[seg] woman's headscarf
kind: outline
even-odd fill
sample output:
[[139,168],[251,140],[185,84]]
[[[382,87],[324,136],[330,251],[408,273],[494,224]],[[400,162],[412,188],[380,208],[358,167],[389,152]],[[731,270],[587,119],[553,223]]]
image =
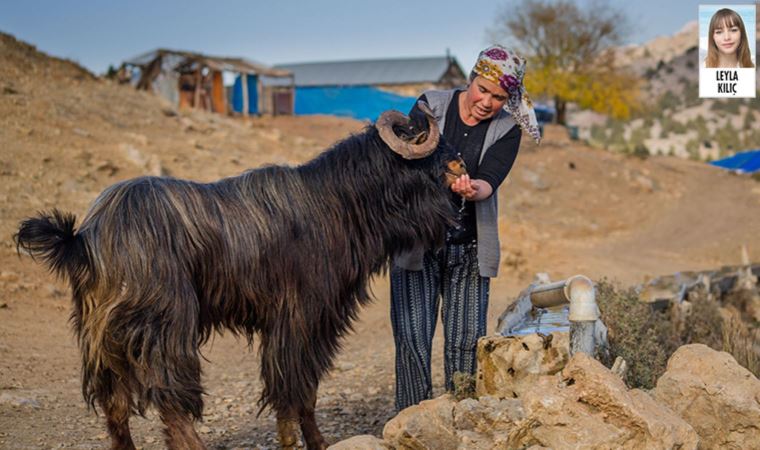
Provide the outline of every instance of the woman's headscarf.
[[508,93],[508,98],[503,108],[510,113],[523,132],[527,133],[539,144],[541,137],[534,109],[523,83],[526,64],[525,59],[510,50],[498,45],[493,45],[480,52],[478,59],[472,72],[484,78],[501,86]]

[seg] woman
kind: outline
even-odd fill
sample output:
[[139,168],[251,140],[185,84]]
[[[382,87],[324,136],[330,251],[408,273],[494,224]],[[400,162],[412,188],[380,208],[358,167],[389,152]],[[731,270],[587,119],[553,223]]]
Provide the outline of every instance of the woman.
[[[440,250],[422,249],[396,258],[391,274],[391,318],[396,348],[396,408],[400,410],[432,397],[430,358],[439,302],[442,297],[442,321],[444,326],[446,390],[453,390],[452,376],[456,371],[474,375],[477,339],[485,334],[490,278],[496,276],[499,264],[497,189],[507,176],[518,153],[522,132],[526,132],[538,143],[540,135],[533,108],[523,85],[525,60],[501,46],[492,46],[481,52],[469,78],[467,90],[428,91],[418,99],[429,104],[445,139],[459,151],[469,172],[452,184],[452,198],[461,212],[459,225],[449,230],[446,245]],[[415,105],[410,115],[421,114]]]
[[708,35],[708,50],[705,64],[705,68],[754,68],[751,57],[748,39],[743,21],[740,15],[731,9],[724,8],[717,11],[710,20]]

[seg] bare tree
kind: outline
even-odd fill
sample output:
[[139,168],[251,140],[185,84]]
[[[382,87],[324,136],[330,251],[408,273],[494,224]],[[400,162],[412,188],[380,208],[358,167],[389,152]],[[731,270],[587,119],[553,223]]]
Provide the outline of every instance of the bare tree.
[[607,3],[593,1],[583,9],[570,0],[528,0],[503,4],[492,29],[487,33],[494,42],[506,41],[522,52],[529,60],[529,71],[525,82],[534,95],[543,95],[554,99],[558,123],[565,124],[565,111],[567,102],[577,102],[583,106],[618,116],[627,116],[631,110],[627,106],[635,97],[636,80],[615,67],[614,47],[621,43],[629,28],[629,22],[623,14]]

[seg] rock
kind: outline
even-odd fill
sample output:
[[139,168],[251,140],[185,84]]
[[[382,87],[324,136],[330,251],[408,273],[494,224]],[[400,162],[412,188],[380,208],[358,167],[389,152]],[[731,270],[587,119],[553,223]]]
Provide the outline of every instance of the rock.
[[455,404],[453,413],[454,415],[454,425],[456,429],[463,430],[467,429],[482,432],[488,432],[492,430],[509,430],[512,426],[512,424],[524,418],[524,413],[521,402],[516,399],[500,399],[490,396],[483,396],[478,399],[466,399]]
[[73,133],[79,135],[79,136],[88,138],[91,137],[91,134],[86,130],[79,128],[73,128]]
[[658,380],[654,393],[657,400],[667,405],[693,427],[701,439],[700,448],[712,449],[725,448],[760,448],[760,381],[746,369],[740,366],[730,354],[716,351],[702,344],[693,344],[680,347],[670,358],[666,371]]
[[569,358],[569,348],[568,333],[555,332],[543,338],[537,334],[522,336],[488,336],[479,340],[477,354],[477,368],[476,390],[477,396],[489,395],[501,398],[518,398],[543,375],[552,375],[562,370]]
[[583,353],[577,353],[559,375],[553,376],[543,376],[523,394],[522,399],[525,417],[510,434],[509,447],[524,447],[536,444],[552,448],[559,448],[674,449],[697,449],[698,437],[693,428],[669,409],[658,403],[646,393],[640,390],[628,390],[622,380],[597,361]]
[[477,400],[473,399],[466,399],[455,404],[453,413],[454,417],[454,428],[459,441],[459,448],[470,449],[481,449],[508,448],[509,433],[514,428],[516,423],[525,416],[520,401],[516,399],[500,399],[489,396],[483,396]]
[[355,364],[348,362],[341,362],[341,363],[337,365],[336,369],[342,372],[353,370],[356,366]]
[[653,179],[643,175],[637,175],[634,180],[634,185],[646,191],[650,192],[659,191],[659,184]]
[[551,186],[543,180],[539,174],[528,169],[523,169],[522,176],[523,180],[531,184],[534,189],[541,191],[548,190]]
[[159,158],[154,154],[146,156],[137,148],[130,144],[123,143],[118,146],[125,156],[125,158],[143,170],[146,175],[159,176],[163,175],[165,171],[162,166]]
[[138,144],[144,147],[148,145],[150,141],[149,141],[148,137],[142,134],[130,132],[128,132],[124,135],[132,139]]
[[0,404],[8,404],[12,406],[21,407],[29,407],[35,409],[39,409],[40,405],[38,401],[33,398],[29,398],[13,395],[6,393],[2,393],[0,396]]
[[393,448],[382,440],[370,435],[359,435],[339,442],[328,447],[328,450],[389,450]]
[[209,434],[212,432],[211,428],[205,425],[203,425],[198,428],[198,432],[202,434]]
[[403,410],[395,417],[386,423],[383,432],[383,439],[392,446],[398,448],[421,449],[453,450],[458,448],[458,439],[453,429],[453,422],[454,398],[448,394],[435,399],[427,400]]
[[0,281],[9,282],[15,282],[19,280],[19,277],[17,273],[10,271],[3,271],[1,272],[0,273]]

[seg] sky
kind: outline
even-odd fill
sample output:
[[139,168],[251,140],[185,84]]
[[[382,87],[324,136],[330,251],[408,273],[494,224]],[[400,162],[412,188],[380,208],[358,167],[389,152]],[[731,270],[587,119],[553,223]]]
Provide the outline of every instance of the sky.
[[[505,8],[518,7],[521,2],[509,0],[443,0],[431,1],[397,0],[368,1],[358,0],[219,0],[215,2],[191,0],[137,0],[119,1],[97,0],[0,0],[0,30],[32,44],[49,54],[74,60],[96,73],[103,73],[111,63],[116,67],[124,60],[159,47],[196,51],[219,56],[239,56],[269,65],[281,63],[446,55],[447,49],[468,72],[480,50],[489,45],[487,29],[494,27],[497,14]],[[625,13],[632,27],[625,43],[642,43],[657,36],[674,34],[688,22],[698,20],[698,2],[691,0],[613,0],[611,5]],[[712,0],[709,4],[731,4],[737,2]]]

